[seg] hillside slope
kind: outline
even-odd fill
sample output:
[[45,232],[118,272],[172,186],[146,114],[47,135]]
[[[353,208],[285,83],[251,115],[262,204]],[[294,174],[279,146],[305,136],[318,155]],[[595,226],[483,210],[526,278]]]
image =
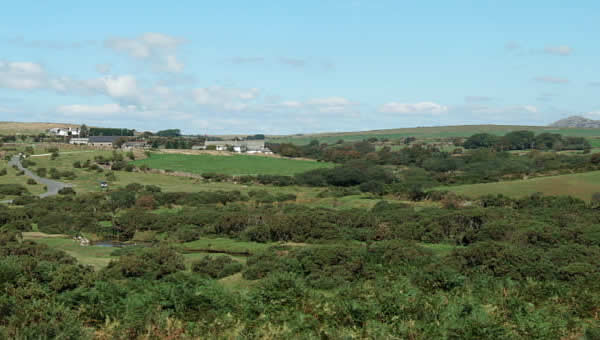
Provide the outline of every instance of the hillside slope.
[[30,123],[18,122],[0,122],[0,135],[27,134],[37,134],[45,132],[50,128],[67,127],[79,127],[79,124],[53,123],[34,122]]
[[600,120],[594,120],[590,119],[580,116],[571,116],[564,119],[555,122],[550,125],[551,127],[568,128],[600,128]]

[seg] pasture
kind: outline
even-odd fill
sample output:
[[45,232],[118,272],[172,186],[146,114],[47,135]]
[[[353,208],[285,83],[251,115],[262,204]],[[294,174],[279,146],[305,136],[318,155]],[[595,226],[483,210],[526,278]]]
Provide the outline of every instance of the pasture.
[[487,125],[465,125],[457,126],[422,127],[349,132],[327,133],[273,137],[269,138],[267,142],[276,143],[291,143],[299,145],[304,145],[309,143],[313,140],[317,140],[322,143],[332,144],[341,139],[345,141],[358,141],[374,137],[381,139],[397,139],[407,137],[415,137],[419,139],[436,138],[467,137],[479,133],[488,133],[501,136],[512,131],[527,130],[535,132],[536,134],[545,132],[552,133],[558,133],[567,136],[588,137],[595,137],[600,136],[600,129],[582,128],[557,128],[541,126]]
[[320,168],[331,167],[332,164],[306,160],[301,160],[245,155],[239,155],[223,156],[203,154],[204,155],[160,154],[152,153],[149,158],[142,160],[138,160],[133,162],[136,166],[147,165],[151,168],[200,174],[207,173],[215,173],[231,175],[256,175],[260,174],[271,175],[291,175]]
[[600,191],[600,171],[592,172],[553,176],[502,182],[475,184],[435,188],[441,190],[448,190],[463,195],[474,198],[489,194],[502,194],[509,197],[516,198],[530,195],[539,192],[545,195],[568,195],[588,201],[590,200],[593,194]]

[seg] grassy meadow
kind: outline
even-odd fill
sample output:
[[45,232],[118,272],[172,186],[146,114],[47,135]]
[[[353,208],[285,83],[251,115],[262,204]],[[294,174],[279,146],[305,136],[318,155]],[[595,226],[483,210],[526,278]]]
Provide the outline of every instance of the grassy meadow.
[[535,178],[523,180],[489,183],[485,183],[435,188],[442,190],[449,190],[459,194],[468,196],[474,198],[489,194],[502,194],[509,197],[516,198],[526,196],[538,192],[548,195],[568,195],[589,201],[594,193],[600,192],[600,171],[592,172],[552,176]]
[[217,173],[231,175],[256,175],[260,174],[277,175],[291,175],[315,169],[327,167],[331,167],[331,164],[306,160],[299,160],[246,155],[233,155],[229,156],[211,155],[158,154],[153,152],[148,159],[134,161],[133,163],[138,166],[144,164],[154,169],[162,169],[200,174],[205,173]]

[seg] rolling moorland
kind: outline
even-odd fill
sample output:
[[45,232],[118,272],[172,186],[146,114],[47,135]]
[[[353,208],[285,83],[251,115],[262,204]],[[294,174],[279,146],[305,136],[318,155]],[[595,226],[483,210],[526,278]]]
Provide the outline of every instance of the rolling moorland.
[[[37,136],[41,131],[0,129],[0,202],[0,281],[0,338],[126,339],[293,338],[314,339],[380,338],[403,339],[597,339],[600,335],[600,219],[600,170],[599,129],[504,126],[462,126],[266,138],[275,157],[206,153],[190,154],[184,149],[165,150],[166,145],[190,146],[189,137],[145,135],[158,148],[128,150],[68,145],[65,140]],[[56,196],[39,199],[47,189],[8,164],[8,160],[23,152],[22,165],[36,174],[70,185]]]

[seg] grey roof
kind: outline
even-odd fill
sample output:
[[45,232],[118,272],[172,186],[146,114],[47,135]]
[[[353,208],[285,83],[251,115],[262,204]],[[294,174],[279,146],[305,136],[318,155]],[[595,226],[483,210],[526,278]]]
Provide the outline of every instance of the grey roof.
[[88,142],[91,143],[113,143],[120,138],[122,138],[122,136],[90,136]]

